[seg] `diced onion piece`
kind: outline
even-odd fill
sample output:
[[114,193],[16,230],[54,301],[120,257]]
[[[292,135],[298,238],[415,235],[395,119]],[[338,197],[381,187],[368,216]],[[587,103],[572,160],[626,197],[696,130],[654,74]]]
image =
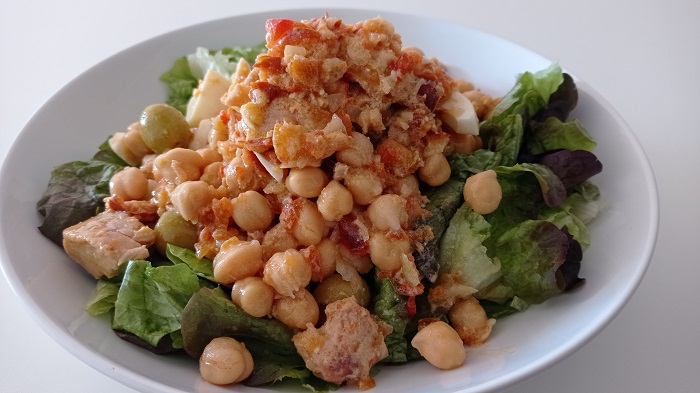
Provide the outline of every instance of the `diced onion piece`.
[[450,97],[442,104],[443,110],[440,114],[440,119],[448,125],[457,133],[462,134],[479,135],[479,121],[473,106],[469,99],[463,94],[458,91],[453,91]]
[[284,176],[284,171],[278,166],[271,162],[261,154],[257,152],[253,152],[267,171],[276,181],[281,182]]

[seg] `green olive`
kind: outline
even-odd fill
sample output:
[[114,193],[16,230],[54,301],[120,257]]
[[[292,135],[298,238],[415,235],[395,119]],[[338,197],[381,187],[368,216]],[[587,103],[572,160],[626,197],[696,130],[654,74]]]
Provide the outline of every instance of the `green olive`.
[[313,295],[317,302],[322,305],[327,305],[335,301],[354,296],[360,306],[367,307],[370,301],[370,291],[368,285],[359,275],[350,281],[345,281],[340,274],[336,273],[322,280],[314,291]]
[[198,233],[196,225],[184,219],[180,214],[175,211],[168,210],[163,213],[157,222],[154,228],[156,235],[156,241],[155,245],[157,250],[164,256],[166,255],[166,248],[167,244],[172,244],[176,246],[190,249],[194,249],[194,245],[198,239]]
[[192,137],[189,125],[184,116],[178,109],[166,104],[154,104],[145,108],[141,116],[140,122],[141,128],[141,135],[144,142],[150,149],[157,153],[162,153],[176,147],[186,147]]

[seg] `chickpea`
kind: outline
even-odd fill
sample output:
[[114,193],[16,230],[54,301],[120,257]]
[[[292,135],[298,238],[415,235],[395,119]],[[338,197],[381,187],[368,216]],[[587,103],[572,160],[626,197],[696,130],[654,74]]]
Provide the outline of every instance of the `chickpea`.
[[201,120],[198,125],[194,132],[192,139],[190,140],[188,148],[194,150],[202,149],[209,146],[209,136],[212,130],[213,126],[212,122],[210,118],[206,118]]
[[207,147],[205,148],[201,148],[195,151],[202,157],[203,161],[203,168],[212,163],[218,162],[222,162],[223,158],[216,150]]
[[273,304],[272,311],[272,316],[291,328],[302,330],[306,328],[308,323],[315,325],[318,321],[320,313],[318,304],[310,292],[305,289],[302,289],[296,293],[294,298],[282,296],[276,299]]
[[270,225],[274,217],[269,201],[260,193],[251,190],[240,194],[235,201],[233,216],[234,222],[242,229],[249,232],[267,229]]
[[396,271],[400,269],[402,265],[402,257],[411,253],[411,244],[407,237],[392,238],[381,232],[374,232],[370,234],[369,243],[369,247],[370,257],[372,261],[380,270],[387,271]]
[[363,278],[358,274],[353,275],[351,280],[346,281],[341,274],[335,273],[322,281],[314,291],[313,295],[317,302],[322,305],[327,305],[338,300],[350,297],[354,297],[359,305],[366,307],[369,305],[371,295],[369,287]]
[[219,337],[212,340],[205,348],[199,360],[200,368],[200,373],[203,379],[210,383],[220,385],[226,385],[239,382],[247,378],[252,372],[254,366],[254,362],[252,357],[245,345],[230,337]]
[[336,269],[336,260],[339,256],[338,251],[338,245],[329,238],[324,238],[321,242],[316,245],[319,255],[320,272],[313,271],[311,280],[315,282],[320,282],[334,273]]
[[232,301],[250,315],[256,317],[262,317],[271,313],[272,306],[275,294],[275,290],[264,282],[260,277],[248,277],[237,281],[233,284],[231,295]]
[[285,182],[287,189],[294,195],[306,198],[311,198],[318,197],[323,189],[328,183],[328,177],[324,171],[320,168],[314,167],[305,167],[303,168],[293,168],[290,170]]
[[483,146],[481,138],[478,136],[466,134],[452,133],[450,135],[450,141],[452,145],[452,151],[456,153],[470,154],[479,149]]
[[502,198],[502,190],[497,178],[496,172],[492,170],[487,170],[469,177],[464,186],[463,193],[466,203],[476,212],[480,214],[489,214],[497,209]]
[[420,192],[418,180],[415,175],[411,174],[404,177],[400,178],[392,188],[393,192],[405,198],[412,196],[420,195]]
[[127,167],[113,175],[109,183],[110,194],[115,195],[126,201],[131,200],[144,200],[148,195],[148,180],[144,173],[135,167]]
[[311,266],[299,251],[292,249],[282,252],[276,253],[266,262],[263,272],[263,281],[275,289],[279,294],[289,297],[295,297],[294,293],[306,287],[311,280],[312,270]]
[[198,180],[201,175],[201,169],[203,166],[203,158],[195,151],[183,148],[175,148],[164,153],[156,157],[153,163],[154,169],[154,176],[156,180],[164,179],[173,184],[179,184],[187,181]]
[[353,197],[354,203],[361,205],[367,205],[372,202],[375,198],[382,194],[383,190],[383,186],[379,177],[372,171],[365,169],[352,169],[345,175],[344,184],[351,193]]
[[319,211],[315,202],[307,200],[304,200],[297,219],[293,224],[291,231],[294,236],[301,245],[308,246],[318,244],[323,238],[327,232],[328,228],[322,215]]
[[241,242],[236,238],[232,238],[223,243],[219,252],[215,257],[213,261],[214,279],[221,284],[225,285],[229,285],[240,279],[257,275],[259,271],[263,268],[262,252],[262,248],[260,244],[256,239],[249,242]]
[[166,210],[159,218],[154,228],[156,239],[155,245],[160,254],[165,256],[167,244],[172,244],[176,246],[190,249],[194,249],[194,245],[198,240],[198,231],[196,225],[186,220],[177,212],[173,210]]
[[201,177],[199,179],[211,185],[216,188],[220,187],[222,184],[222,180],[219,174],[222,166],[222,162],[213,162],[205,167]]
[[398,195],[392,194],[385,194],[374,200],[369,206],[367,210],[367,214],[375,229],[382,231],[400,231],[402,227],[407,225],[408,217],[406,210],[407,200]]
[[484,343],[491,333],[492,328],[495,323],[495,319],[488,319],[483,307],[479,303],[477,299],[473,297],[468,298],[460,300],[451,307],[448,313],[448,316],[452,325],[462,340],[464,344],[471,346],[478,345]]
[[273,254],[290,249],[295,249],[298,245],[296,240],[287,230],[284,224],[280,222],[265,232],[262,243],[263,251],[263,259],[268,260]]
[[466,355],[462,341],[456,331],[446,323],[442,321],[437,321],[431,323],[419,330],[412,340],[411,345],[418,350],[425,359],[435,367],[446,370],[457,368],[464,363]]
[[431,186],[438,186],[446,182],[449,178],[451,174],[451,170],[448,162],[444,154],[435,154],[428,157],[424,158],[424,166],[419,169],[418,174],[420,179],[427,184]]
[[353,143],[351,147],[346,149],[340,150],[336,153],[336,157],[337,161],[352,167],[358,168],[369,164],[372,162],[374,153],[374,147],[370,139],[361,133],[357,132],[353,132],[352,135]]
[[212,193],[209,184],[203,181],[189,181],[178,184],[169,196],[173,205],[184,219],[196,223],[198,220],[199,212],[212,202]]
[[371,258],[369,254],[360,255],[354,254],[346,247],[341,245],[338,248],[340,259],[345,262],[349,265],[360,274],[364,274],[369,272],[372,268],[374,266]]
[[212,149],[217,150],[219,142],[222,142],[228,140],[228,128],[221,120],[217,118],[213,123],[211,130],[208,136],[209,145]]
[[339,182],[336,180],[331,180],[323,189],[317,199],[318,208],[324,219],[328,221],[338,221],[345,215],[350,213],[354,206],[352,193]]
[[137,122],[128,127],[127,132],[120,132],[116,133],[110,138],[108,142],[113,151],[126,162],[130,165],[137,166],[141,164],[144,157],[152,152],[142,140],[140,124]]

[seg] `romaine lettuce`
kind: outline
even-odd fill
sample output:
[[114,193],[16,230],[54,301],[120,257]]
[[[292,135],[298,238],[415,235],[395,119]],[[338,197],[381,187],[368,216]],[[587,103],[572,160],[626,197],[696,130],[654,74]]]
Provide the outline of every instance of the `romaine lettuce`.
[[194,272],[187,265],[180,265],[153,267],[149,261],[129,261],[115,303],[112,328],[116,330],[123,330],[134,334],[155,347],[163,337],[181,328],[182,311],[192,295],[200,289],[199,280]]
[[439,253],[440,275],[459,277],[460,284],[479,290],[485,288],[497,280],[501,276],[499,259],[488,256],[487,250],[483,243],[490,235],[490,225],[483,216],[475,212],[464,203],[457,211],[450,221],[450,224],[441,240]]

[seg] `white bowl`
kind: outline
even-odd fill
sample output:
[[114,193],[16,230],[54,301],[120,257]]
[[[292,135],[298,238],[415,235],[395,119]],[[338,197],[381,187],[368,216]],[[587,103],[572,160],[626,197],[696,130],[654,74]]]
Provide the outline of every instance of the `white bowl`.
[[[13,144],[0,172],[0,231],[2,268],[16,294],[22,298],[46,332],[75,356],[105,374],[137,390],[147,392],[220,392],[231,391],[201,382],[195,360],[184,357],[157,356],[119,339],[111,330],[106,320],[87,316],[82,308],[93,293],[96,282],[37,230],[40,220],[35,204],[45,189],[52,167],[67,161],[89,158],[108,135],[121,130],[137,119],[144,106],[165,100],[166,89],[158,78],[176,58],[191,52],[199,45],[211,48],[258,43],[263,40],[265,19],[276,17],[306,19],[320,16],[327,10],[296,10],[260,13],[214,21],[175,31],[136,45],[101,62],[64,87],[37,112]],[[603,173],[593,178],[610,208],[591,225],[591,246],[585,251],[581,275],[588,281],[580,288],[498,322],[486,346],[469,350],[466,365],[454,371],[438,371],[425,362],[382,368],[374,392],[484,392],[503,388],[547,368],[582,346],[611,321],[632,295],[646,271],[656,239],[658,220],[657,192],[650,165],[634,135],[609,104],[584,82],[576,79],[581,97],[575,113],[599,143],[596,153],[604,165]],[[509,90],[519,72],[540,70],[551,63],[548,59],[502,39],[478,31],[432,19],[385,12],[381,15],[393,23],[407,45],[414,45],[442,61],[453,75],[467,78],[488,93],[500,95]],[[378,15],[378,11],[330,10],[330,14],[351,23]],[[264,389],[235,386],[234,391],[259,392]]]

